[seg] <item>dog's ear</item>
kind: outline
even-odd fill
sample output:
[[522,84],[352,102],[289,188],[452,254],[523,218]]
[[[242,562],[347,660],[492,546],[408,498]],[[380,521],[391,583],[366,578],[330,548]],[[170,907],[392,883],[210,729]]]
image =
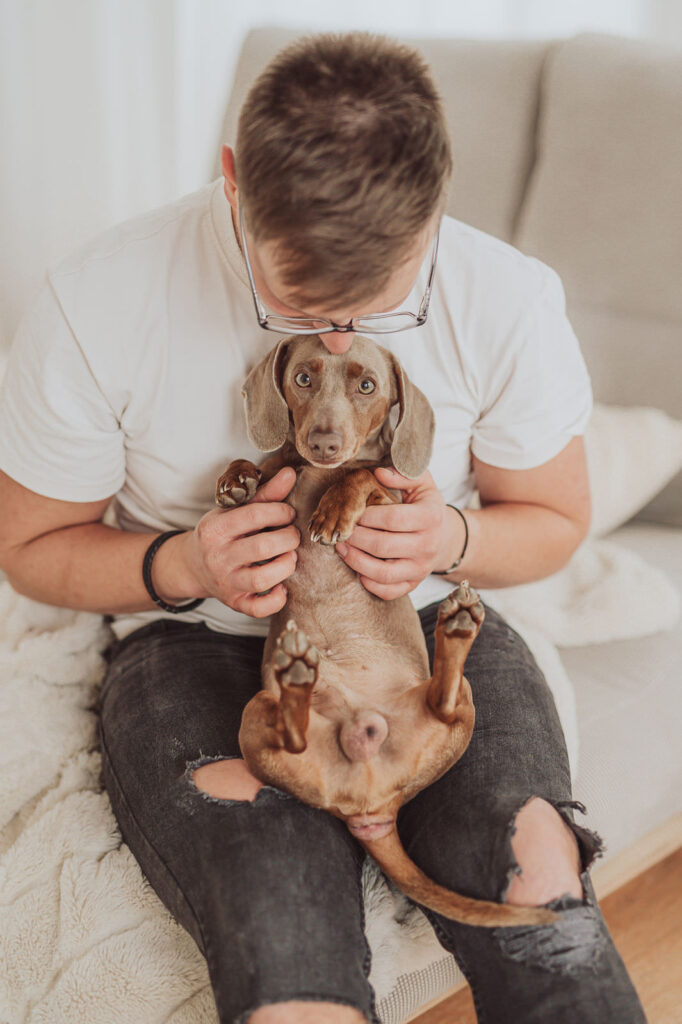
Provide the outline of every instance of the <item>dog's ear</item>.
[[289,340],[285,338],[281,340],[273,350],[251,370],[242,387],[242,393],[245,403],[247,430],[250,441],[260,450],[266,452],[277,450],[284,444],[289,430],[289,412],[281,387],[281,379]]
[[400,474],[409,479],[414,479],[422,475],[428,467],[432,452],[435,427],[435,419],[433,411],[426,397],[408,378],[399,362],[391,352],[389,354],[395,376],[400,412],[391,443],[391,459],[394,467]]

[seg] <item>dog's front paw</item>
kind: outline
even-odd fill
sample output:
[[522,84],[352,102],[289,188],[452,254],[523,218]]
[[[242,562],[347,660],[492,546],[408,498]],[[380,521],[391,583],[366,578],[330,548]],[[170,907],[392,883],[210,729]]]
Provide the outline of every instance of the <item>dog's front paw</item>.
[[310,539],[314,542],[319,542],[326,545],[333,545],[340,541],[346,541],[352,533],[365,507],[364,502],[359,509],[354,507],[344,496],[342,489],[331,486],[321,499],[309,522]]
[[469,637],[476,636],[485,617],[484,607],[477,592],[469,585],[468,580],[463,580],[448,596],[439,606],[438,623],[443,627],[447,636]]
[[254,464],[247,460],[234,460],[218,480],[216,487],[215,498],[216,504],[224,508],[230,508],[245,504],[253,498],[262,476],[261,470]]

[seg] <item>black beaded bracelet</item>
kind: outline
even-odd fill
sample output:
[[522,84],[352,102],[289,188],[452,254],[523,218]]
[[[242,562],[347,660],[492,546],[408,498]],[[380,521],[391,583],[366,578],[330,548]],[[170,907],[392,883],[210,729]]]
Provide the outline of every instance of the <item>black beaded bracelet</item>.
[[149,595],[160,608],[167,612],[177,614],[195,609],[203,602],[204,598],[193,599],[182,605],[172,605],[162,599],[156,592],[153,585],[151,572],[153,560],[157,552],[164,542],[172,537],[185,532],[184,530],[176,529],[163,533],[155,538],[146,551],[143,562],[142,573],[144,584]]
[[454,562],[452,566],[445,570],[438,571],[436,570],[432,570],[432,574],[437,575],[447,575],[454,571],[459,566],[462,561],[466,551],[468,543],[469,535],[467,520],[461,510],[452,504],[447,503],[446,507],[451,507],[456,511],[464,522],[465,532],[465,538],[463,547],[459,558]]

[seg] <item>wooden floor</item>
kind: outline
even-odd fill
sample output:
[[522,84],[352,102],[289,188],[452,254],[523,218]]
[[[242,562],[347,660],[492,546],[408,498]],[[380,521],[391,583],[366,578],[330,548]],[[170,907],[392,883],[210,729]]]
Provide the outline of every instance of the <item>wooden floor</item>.
[[[605,898],[601,904],[604,916],[617,947],[628,969],[643,1005],[649,1024],[682,1024],[682,848]],[[476,1016],[468,986],[413,1020],[412,1024],[476,1024]]]

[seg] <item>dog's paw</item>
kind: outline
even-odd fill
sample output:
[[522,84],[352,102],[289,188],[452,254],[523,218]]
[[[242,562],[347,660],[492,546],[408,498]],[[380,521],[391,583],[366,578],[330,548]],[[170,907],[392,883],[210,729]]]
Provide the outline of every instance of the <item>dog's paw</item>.
[[261,470],[251,462],[247,460],[234,460],[218,480],[216,485],[215,500],[216,504],[224,508],[230,508],[245,504],[253,498],[262,476]]
[[485,610],[478,594],[469,584],[467,580],[463,580],[448,596],[439,606],[438,623],[444,629],[446,636],[467,637],[476,637],[485,616]]
[[325,545],[333,545],[340,541],[346,541],[352,533],[364,509],[364,505],[358,510],[352,507],[348,502],[343,500],[334,487],[330,487],[320,501],[308,524],[311,542],[319,542]]
[[289,620],[285,629],[277,639],[274,657],[274,669],[277,680],[282,688],[308,686],[313,686],[317,680],[318,668],[320,658],[318,650],[310,641],[306,634],[298,628],[293,620]]

